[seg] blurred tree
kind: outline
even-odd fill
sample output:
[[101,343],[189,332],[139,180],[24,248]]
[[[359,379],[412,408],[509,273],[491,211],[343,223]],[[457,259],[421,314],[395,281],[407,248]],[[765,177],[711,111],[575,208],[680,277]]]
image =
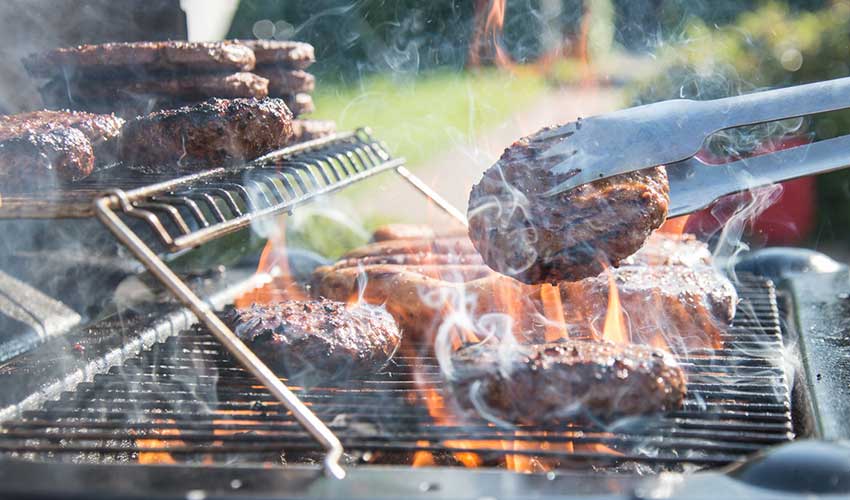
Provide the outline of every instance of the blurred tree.
[[[280,2],[272,0],[242,0],[228,35],[235,38],[251,38],[260,37],[304,40],[316,46],[317,63],[313,69],[324,76],[337,76],[345,80],[367,72],[390,71],[401,74],[410,74],[437,66],[461,67],[465,65],[472,32],[474,2],[466,0],[436,0],[425,2],[414,0],[317,0],[309,2]],[[536,56],[540,50],[541,19],[537,12],[538,0],[512,0],[507,3],[503,42],[514,60],[522,61]],[[258,21],[266,21],[258,27]]]

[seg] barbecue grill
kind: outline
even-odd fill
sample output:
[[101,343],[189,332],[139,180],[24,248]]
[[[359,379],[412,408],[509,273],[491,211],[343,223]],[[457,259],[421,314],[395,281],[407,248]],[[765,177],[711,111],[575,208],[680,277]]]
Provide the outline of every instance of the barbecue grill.
[[[269,279],[239,266],[197,275],[179,275],[169,266],[175,257],[245,228],[258,219],[292,211],[318,197],[390,169],[458,221],[464,216],[403,166],[365,129],[286,147],[246,165],[183,175],[121,176],[106,170],[72,190],[4,199],[0,216],[9,220],[47,218],[59,224],[100,219],[103,232],[123,244],[179,302],[161,298],[121,310],[32,349],[1,366],[4,383],[0,449],[6,466],[1,490],[34,492],[28,479],[41,472],[72,479],[64,493],[85,492],[93,477],[104,477],[100,491],[121,494],[166,495],[345,494],[385,487],[390,495],[450,496],[457,481],[468,481],[470,494],[496,493],[490,479],[497,473],[501,493],[623,493],[664,488],[665,473],[702,471],[687,486],[714,478],[713,487],[720,488],[731,477],[710,471],[742,461],[759,470],[753,457],[801,437],[825,435],[839,438],[840,414],[818,390],[809,357],[817,349],[807,325],[794,328],[801,300],[773,282],[785,283],[796,267],[756,266],[737,275],[736,285],[742,301],[735,322],[724,335],[724,348],[674,352],[688,375],[688,395],[683,409],[657,418],[633,419],[605,429],[590,425],[498,427],[470,416],[450,421],[438,415],[450,405],[436,360],[421,348],[399,353],[379,374],[331,385],[296,387],[268,375],[219,319],[236,297]],[[525,460],[532,475],[526,477],[503,470],[507,462]],[[338,462],[350,473],[344,490],[320,472],[341,476]],[[477,470],[463,467],[468,456],[475,456]],[[733,489],[750,487],[737,480]],[[804,359],[800,370],[793,360]]]
[[[565,465],[585,467],[681,470],[687,465],[713,466],[726,464],[768,446],[788,441],[793,437],[790,409],[790,393],[780,361],[782,342],[774,291],[770,283],[753,277],[742,280],[743,311],[724,339],[727,347],[720,351],[690,352],[680,358],[688,373],[689,395],[683,409],[657,420],[642,422],[606,433],[579,425],[568,430],[552,427],[523,427],[520,434],[475,420],[451,425],[435,422],[422,399],[445,391],[435,358],[424,356],[400,356],[380,374],[341,385],[295,389],[297,396],[340,437],[351,463],[399,463],[399,455],[423,451],[434,452],[448,464],[455,462],[451,453],[474,452],[495,463],[507,455],[554,457]],[[41,460],[73,461],[76,456],[99,462],[138,462],[145,454],[170,453],[178,462],[229,462],[240,456],[245,463],[290,462],[300,456],[320,458],[322,449],[285,409],[200,326],[194,326],[156,344],[88,381],[4,423],[0,449],[13,456]],[[572,443],[576,450],[557,450],[564,443]],[[593,451],[596,445],[606,446],[605,451]],[[507,446],[493,447],[493,442],[505,442]],[[88,334],[95,337],[103,334],[96,330]]]

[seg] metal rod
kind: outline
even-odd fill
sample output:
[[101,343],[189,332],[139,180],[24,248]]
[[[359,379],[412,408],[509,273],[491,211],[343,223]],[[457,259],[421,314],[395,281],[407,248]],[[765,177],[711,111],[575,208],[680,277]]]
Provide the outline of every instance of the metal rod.
[[434,202],[439,207],[465,227],[467,227],[468,223],[465,215],[448,201],[423,181],[404,166],[403,165],[396,168],[396,172],[416,189]]
[[313,199],[317,196],[330,193],[357,181],[391,168],[396,167],[405,161],[401,159],[396,159],[387,162],[379,167],[372,168],[359,174],[353,175],[342,182],[333,184],[324,188],[314,190],[308,195],[286,202],[278,203],[270,207],[262,209],[200,229],[188,235],[176,237],[168,248],[173,251],[194,247],[208,241],[234,232],[251,224],[253,220],[277,214],[291,209]]
[[297,398],[257,356],[217,317],[211,307],[197,296],[112,210],[113,205],[120,203],[125,211],[132,211],[132,207],[122,191],[117,190],[95,200],[94,209],[98,218],[139,260],[144,266],[184,304],[188,307],[230,353],[269,390],[271,394],[288,408],[299,422],[327,451],[324,463],[326,474],[339,479],[345,478],[345,472],[339,463],[343,453],[343,448],[340,441],[322,421]]

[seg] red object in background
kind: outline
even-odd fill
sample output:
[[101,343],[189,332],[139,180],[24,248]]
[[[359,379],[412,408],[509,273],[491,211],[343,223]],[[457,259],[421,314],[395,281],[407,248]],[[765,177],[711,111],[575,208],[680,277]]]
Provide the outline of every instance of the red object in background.
[[[805,177],[781,183],[782,190],[777,200],[763,211],[748,224],[746,234],[748,240],[759,245],[793,245],[802,243],[813,231],[815,224],[816,202],[816,186],[814,177]],[[751,201],[753,196],[749,193],[743,193],[722,198],[710,207],[692,214],[686,225],[686,231],[704,239],[720,230],[733,214],[738,207]],[[806,144],[811,140],[805,136],[788,136],[755,150],[752,156]],[[734,160],[739,158],[721,159],[702,151],[698,156],[708,164],[719,164]]]

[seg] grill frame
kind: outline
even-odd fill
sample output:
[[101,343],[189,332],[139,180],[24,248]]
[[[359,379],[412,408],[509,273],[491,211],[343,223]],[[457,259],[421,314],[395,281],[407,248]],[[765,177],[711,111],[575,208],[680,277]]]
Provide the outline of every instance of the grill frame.
[[[689,401],[684,409],[666,417],[672,431],[669,435],[655,432],[596,437],[598,430],[583,428],[557,434],[554,428],[540,427],[525,430],[525,435],[517,436],[510,431],[476,424],[459,426],[427,425],[415,435],[407,427],[431,419],[420,404],[415,413],[386,404],[390,401],[355,392],[359,411],[378,408],[382,416],[400,422],[406,433],[363,435],[364,425],[387,427],[388,421],[358,421],[356,411],[346,411],[353,425],[341,426],[333,419],[339,415],[339,406],[353,405],[349,400],[321,403],[331,395],[348,394],[339,387],[326,387],[311,392],[297,391],[298,396],[327,422],[349,451],[391,454],[431,451],[445,457],[464,450],[489,456],[498,455],[552,456],[574,467],[583,463],[597,467],[622,466],[630,462],[666,470],[671,465],[719,466],[734,461],[770,446],[793,439],[787,373],[774,361],[754,355],[753,342],[757,339],[765,340],[766,352],[775,356],[783,354],[773,344],[781,345],[782,333],[773,285],[764,281],[761,306],[758,300],[744,301],[737,324],[732,326],[727,348],[710,364],[704,354],[697,353],[693,370],[700,365],[714,373],[727,369],[736,377],[750,377],[752,384],[721,385],[726,395],[712,394],[718,388],[709,382],[697,383],[689,376]],[[78,421],[57,423],[56,418],[77,417],[81,410],[101,418],[81,433],[90,440],[115,440],[114,448],[98,448],[98,452],[128,453],[131,449],[122,442],[144,438],[167,442],[186,442],[186,447],[147,447],[135,451],[168,452],[184,457],[211,455],[225,457],[238,453],[274,454],[282,450],[305,453],[322,451],[307,433],[301,432],[295,421],[272,411],[275,399],[258,387],[240,395],[230,404],[217,406],[221,410],[264,411],[263,416],[222,414],[204,417],[198,397],[212,394],[219,403],[244,384],[255,385],[252,376],[233,362],[210,334],[196,326],[192,332],[179,334],[125,363],[123,369],[113,368],[111,374],[102,375],[47,405],[45,410],[25,412],[23,418],[5,424],[0,439],[0,450],[7,452],[19,445],[10,445],[10,439],[48,438],[51,444],[28,450],[66,455],[77,451],[67,438],[73,437]],[[469,439],[526,443],[542,437],[547,441],[615,446],[638,440],[644,445],[656,440],[662,449],[710,451],[706,456],[657,455],[649,456],[641,454],[618,457],[602,453],[574,452],[567,454],[536,449],[489,449],[449,446],[445,442]],[[433,358],[399,356],[395,377],[365,380],[363,387],[379,387],[373,391],[397,392],[403,400],[409,395],[410,379],[397,379],[412,359],[425,364],[424,377],[434,382],[441,380]],[[723,415],[698,410],[693,397],[732,400],[708,404],[709,408],[726,410]],[[114,394],[129,394],[116,388],[117,377],[131,384],[137,397],[131,402]],[[122,419],[121,410],[147,409],[139,415],[155,416],[156,420]],[[760,316],[757,330],[747,315],[751,305],[769,313],[769,317]],[[783,379],[783,397],[758,392],[776,386],[775,380]],[[756,299],[752,281],[740,290],[744,298]],[[175,429],[181,429],[180,435],[147,434],[152,429]],[[157,370],[139,379],[133,366]],[[232,442],[235,446],[212,449],[209,442]],[[253,436],[220,434],[241,431],[262,432]],[[171,415],[166,409],[177,405],[186,413]],[[183,389],[164,393],[146,390],[173,387]],[[73,402],[80,404],[78,410],[68,409]],[[278,431],[276,436],[261,433],[270,430]],[[212,379],[217,380],[215,388],[208,387]],[[104,393],[114,399],[104,401]]]

